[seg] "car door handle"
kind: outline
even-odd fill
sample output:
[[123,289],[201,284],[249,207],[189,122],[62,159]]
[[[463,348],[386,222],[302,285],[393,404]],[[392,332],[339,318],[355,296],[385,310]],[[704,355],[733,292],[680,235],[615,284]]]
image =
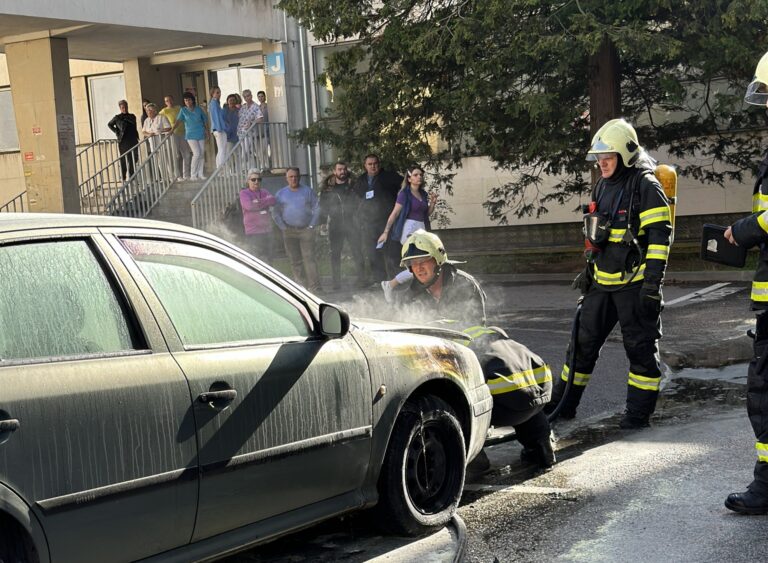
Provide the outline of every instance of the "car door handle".
[[0,420],[0,432],[11,432],[15,431],[20,428],[20,423],[18,419],[8,419],[4,420]]
[[234,389],[226,389],[228,390],[212,391],[202,393],[198,396],[198,400],[203,403],[210,403],[216,401],[225,401],[229,402],[234,400],[237,396],[237,391]]

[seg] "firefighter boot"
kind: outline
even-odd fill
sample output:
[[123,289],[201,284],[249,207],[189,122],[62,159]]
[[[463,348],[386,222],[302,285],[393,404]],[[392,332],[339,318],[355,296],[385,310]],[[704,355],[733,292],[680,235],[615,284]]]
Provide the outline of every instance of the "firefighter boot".
[[531,445],[524,447],[520,455],[522,463],[536,466],[541,469],[546,470],[551,469],[556,462],[556,458],[552,443],[551,435],[548,436]]
[[728,496],[724,503],[726,508],[738,513],[748,515],[759,515],[768,513],[768,497],[756,493],[750,490],[740,493],[733,493]]
[[649,420],[650,416],[635,413],[631,411],[627,410],[623,415],[619,423],[619,427],[622,429],[638,429],[645,428],[650,426]]

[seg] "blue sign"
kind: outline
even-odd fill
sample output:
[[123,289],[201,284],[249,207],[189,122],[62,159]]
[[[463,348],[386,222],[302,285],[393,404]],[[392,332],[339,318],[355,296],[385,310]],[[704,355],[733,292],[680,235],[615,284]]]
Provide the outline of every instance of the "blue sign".
[[274,52],[266,55],[266,68],[265,73],[268,75],[281,75],[285,74],[284,55],[282,52]]

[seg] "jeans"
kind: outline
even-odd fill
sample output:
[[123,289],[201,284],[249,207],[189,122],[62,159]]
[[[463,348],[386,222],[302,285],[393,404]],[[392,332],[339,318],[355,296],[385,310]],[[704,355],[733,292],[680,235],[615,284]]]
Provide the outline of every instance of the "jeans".
[[228,156],[229,152],[227,138],[227,133],[224,131],[214,131],[213,134],[216,144],[217,148],[216,161],[216,167],[218,168],[224,163]]

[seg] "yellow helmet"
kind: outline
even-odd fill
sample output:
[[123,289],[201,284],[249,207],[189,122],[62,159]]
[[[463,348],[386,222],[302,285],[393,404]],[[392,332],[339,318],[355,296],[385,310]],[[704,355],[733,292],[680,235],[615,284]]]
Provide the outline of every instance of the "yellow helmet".
[[636,132],[632,126],[628,122],[623,119],[613,119],[604,124],[597,132],[594,136],[587,157],[589,161],[597,160],[597,155],[603,153],[618,153],[621,157],[624,165],[628,167],[633,166],[639,155],[641,150]]
[[749,85],[745,97],[745,102],[755,105],[766,106],[768,103],[768,51],[762,57],[758,63],[753,80]]
[[447,254],[439,236],[421,229],[411,233],[402,246],[400,267],[407,267],[407,262],[414,259],[428,257],[434,258],[438,266],[441,266],[448,261]]

